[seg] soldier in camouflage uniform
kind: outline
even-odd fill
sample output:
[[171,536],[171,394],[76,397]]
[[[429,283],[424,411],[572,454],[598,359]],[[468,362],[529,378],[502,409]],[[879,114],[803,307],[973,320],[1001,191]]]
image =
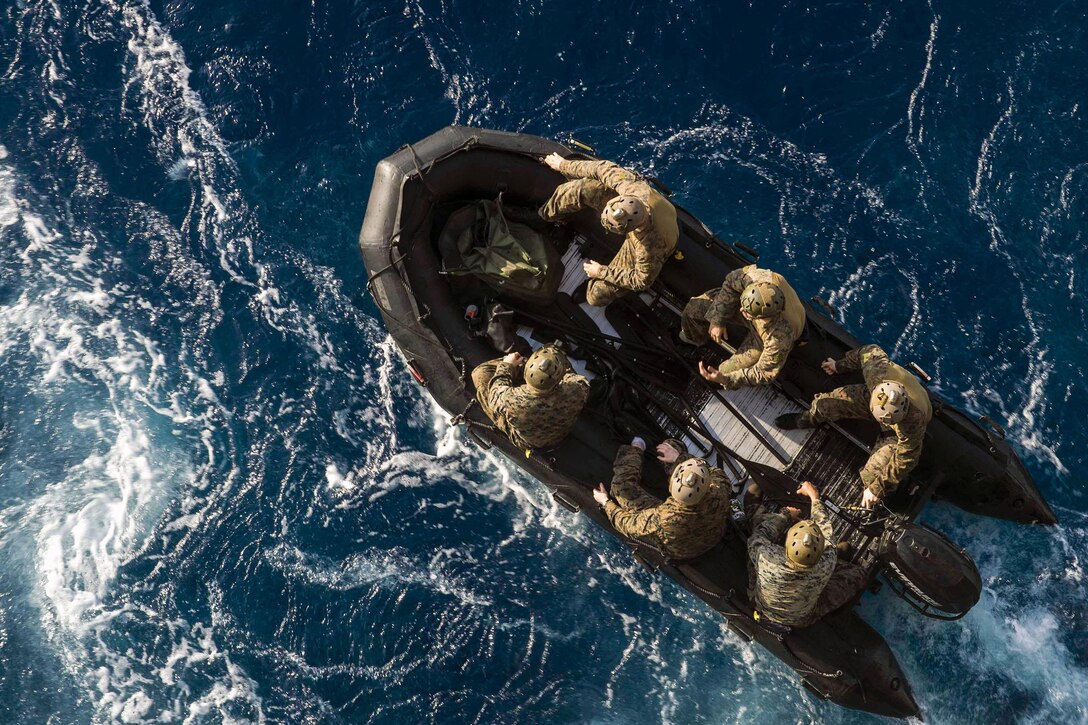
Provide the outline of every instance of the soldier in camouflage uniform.
[[784,428],[813,427],[821,423],[847,418],[876,419],[882,429],[860,474],[865,489],[862,504],[870,507],[894,491],[918,463],[921,455],[926,428],[932,417],[932,405],[928,394],[912,373],[893,362],[881,348],[875,345],[867,345],[850,351],[840,360],[827,359],[821,365],[828,375],[861,371],[865,383],[837,388],[829,393],[816,395],[808,412],[781,416],[775,423]]
[[799,522],[800,511],[792,507],[773,514],[761,506],[752,518],[752,531],[748,541],[750,585],[749,594],[759,615],[779,624],[794,627],[806,627],[848,602],[865,587],[869,576],[863,568],[850,562],[838,560],[830,519],[812,482],[804,482],[798,492],[809,496],[811,503],[811,520]]
[[[526,449],[552,447],[568,435],[584,405],[589,393],[589,382],[582,376],[571,371],[566,356],[553,347],[545,347],[533,353],[526,364],[518,353],[512,353],[503,358],[483,363],[473,370],[471,377],[476,388],[476,398],[485,413],[518,447]],[[524,384],[518,384],[524,362]]]
[[746,386],[768,385],[774,381],[782,369],[790,352],[803,333],[806,319],[804,307],[794,290],[781,275],[752,264],[728,273],[722,286],[690,300],[683,311],[681,321],[681,339],[689,344],[702,345],[712,340],[720,344],[726,341],[726,324],[745,325],[748,333],[733,355],[714,370],[700,361],[700,370],[704,378],[730,389]]
[[557,154],[550,154],[544,162],[571,180],[560,185],[540,210],[540,217],[552,222],[563,216],[588,207],[601,212],[601,223],[608,231],[624,235],[624,242],[612,260],[606,266],[589,260],[583,265],[589,280],[586,296],[590,305],[604,306],[629,292],[647,290],[656,279],[666,261],[675,251],[679,237],[675,206],[633,173],[609,161],[567,161]]
[[622,535],[641,539],[655,545],[669,557],[677,559],[691,559],[707,552],[722,539],[730,513],[730,490],[727,478],[721,469],[709,467],[704,461],[688,454],[681,443],[672,439],[657,446],[658,457],[670,470],[670,496],[663,502],[647,493],[639,486],[646,443],[637,437],[630,445],[620,446],[615,459],[611,494],[601,485],[594,492],[594,497],[602,507],[613,527]]

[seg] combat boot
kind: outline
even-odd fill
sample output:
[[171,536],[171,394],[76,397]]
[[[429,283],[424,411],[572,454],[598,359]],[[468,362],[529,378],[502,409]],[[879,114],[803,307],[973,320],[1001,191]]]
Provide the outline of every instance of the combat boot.
[[812,428],[815,426],[807,420],[807,416],[803,413],[789,413],[778,416],[774,422],[776,427],[783,430],[788,430]]

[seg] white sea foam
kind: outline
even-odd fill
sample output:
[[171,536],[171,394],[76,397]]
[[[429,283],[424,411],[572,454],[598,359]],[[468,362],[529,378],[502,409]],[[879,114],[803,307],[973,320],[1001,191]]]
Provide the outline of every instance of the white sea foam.
[[[154,704],[144,689],[146,678],[127,654],[110,650],[100,638],[131,606],[111,600],[119,568],[142,551],[168,504],[200,474],[191,467],[189,456],[161,426],[190,422],[209,415],[199,396],[185,403],[178,391],[165,388],[165,356],[148,336],[125,325],[142,306],[128,295],[105,290],[102,264],[83,252],[72,254],[69,233],[50,225],[48,212],[31,210],[34,202],[18,197],[16,172],[6,165],[0,168],[0,199],[12,200],[19,218],[0,232],[0,239],[9,244],[17,240],[29,241],[18,258],[24,268],[18,272],[27,287],[0,311],[0,348],[23,361],[19,383],[27,386],[28,414],[47,417],[62,412],[48,422],[56,431],[81,431],[82,458],[72,463],[25,508],[24,521],[34,537],[42,626],[71,671],[83,674],[96,691],[100,712],[114,721],[134,722],[148,717]],[[116,305],[124,308],[117,317],[103,319]]]
[[[491,607],[494,603],[491,598],[477,591],[472,584],[446,570],[447,555],[440,551],[421,561],[408,552],[401,550],[380,550],[359,552],[342,561],[307,553],[288,545],[280,545],[265,552],[266,559],[275,567],[290,577],[303,583],[337,591],[347,591],[365,587],[380,586],[400,593],[406,588],[421,587],[452,598],[461,604],[473,607]],[[456,558],[461,561],[465,558],[459,554]]]
[[[1040,321],[1041,313],[1033,308],[1023,267],[1013,253],[1015,244],[1009,240],[990,199],[990,185],[993,180],[994,153],[1016,110],[1017,92],[1010,77],[1007,87],[1007,104],[988,134],[981,142],[974,181],[969,193],[969,211],[987,224],[990,238],[990,249],[1004,259],[1010,274],[1014,278],[1023,303],[1024,320],[1030,337],[1025,354],[1027,389],[1025,399],[1008,405],[1003,395],[992,389],[984,389],[981,394],[1000,405],[1003,417],[1011,423],[1009,427],[1025,450],[1050,464],[1061,474],[1069,473],[1053,445],[1046,443],[1038,422],[1044,415],[1048,406],[1047,385],[1055,364],[1048,359],[1048,349],[1043,340],[1045,328]],[[969,404],[975,404],[978,392],[968,396]]]
[[[103,720],[132,722],[155,718],[191,721],[248,713],[257,722],[264,718],[254,682],[214,644],[213,625],[188,625],[115,597],[120,568],[143,552],[168,506],[183,497],[182,514],[159,530],[187,537],[201,518],[190,492],[209,486],[218,457],[215,429],[228,415],[214,389],[223,383],[222,375],[196,373],[183,357],[169,360],[154,339],[130,325],[151,324],[159,311],[128,289],[107,286],[103,279],[117,259],[96,254],[94,233],[70,228],[19,179],[6,152],[0,170],[0,240],[19,249],[17,279],[26,286],[0,314],[0,349],[25,361],[18,381],[27,385],[26,407],[37,409],[56,436],[79,430],[74,443],[58,441],[71,463],[26,507],[22,518],[36,549],[37,596],[43,629],[76,681],[86,684]],[[178,314],[211,321],[218,314],[217,291],[180,241],[178,233],[158,211],[148,209],[145,217],[153,260],[162,264],[167,283],[175,283],[196,302]],[[177,635],[174,656],[166,663],[115,646],[112,631],[117,621],[148,620],[168,642]],[[153,75],[172,52],[171,42],[152,25],[129,45],[144,70]],[[83,192],[109,193],[97,170],[76,145],[66,151],[66,160],[79,169]],[[199,668],[206,687],[175,681],[174,674],[191,665]],[[214,219],[227,208],[211,189],[206,201]],[[174,686],[172,697],[151,684],[159,673]],[[129,6],[121,14],[136,27],[141,7]],[[222,488],[228,491],[238,472],[232,468]],[[185,342],[199,349],[204,343],[197,337]],[[200,334],[212,326],[199,323],[192,328]],[[49,35],[39,38],[44,44],[56,41]]]
[[907,112],[908,129],[906,138],[908,146],[919,167],[919,200],[928,211],[928,201],[926,197],[926,185],[929,180],[929,173],[921,152],[921,147],[924,143],[925,122],[925,91],[932,69],[940,18],[933,6],[932,0],[927,0],[928,8],[932,18],[925,50],[926,56],[920,79],[909,98]]

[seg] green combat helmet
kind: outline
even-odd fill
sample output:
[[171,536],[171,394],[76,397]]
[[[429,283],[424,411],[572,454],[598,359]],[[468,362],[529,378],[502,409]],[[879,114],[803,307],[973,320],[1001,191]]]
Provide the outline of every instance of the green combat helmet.
[[705,496],[709,487],[709,469],[704,459],[692,458],[679,463],[674,469],[670,477],[669,488],[671,496],[679,502],[693,506],[699,503]]
[[886,381],[876,386],[872,393],[870,401],[870,411],[876,420],[886,425],[893,425],[903,420],[907,413],[909,404],[909,400],[906,389],[900,382]]
[[793,525],[787,532],[785,546],[787,559],[797,567],[805,569],[809,568],[818,562],[824,551],[826,543],[822,533],[812,520],[804,520]]
[[525,366],[524,375],[525,382],[534,392],[541,393],[549,392],[559,384],[566,373],[567,367],[567,359],[556,347],[548,346],[535,351],[529,358]]
[[785,297],[782,291],[777,285],[767,282],[757,282],[747,286],[741,294],[740,305],[741,309],[751,317],[758,319],[772,317],[781,313],[785,308]]
[[647,221],[649,214],[646,206],[638,197],[627,195],[620,195],[608,201],[601,215],[601,223],[608,231],[620,234],[624,234],[643,225]]

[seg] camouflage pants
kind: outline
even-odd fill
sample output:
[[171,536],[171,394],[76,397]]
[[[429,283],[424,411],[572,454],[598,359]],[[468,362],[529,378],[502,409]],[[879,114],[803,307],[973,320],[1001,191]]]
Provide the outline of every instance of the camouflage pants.
[[660,500],[646,492],[639,483],[639,479],[620,476],[615,476],[610,486],[610,494],[621,507],[630,510],[641,510],[655,507],[661,504]]
[[859,565],[839,559],[833,573],[817,602],[816,607],[808,619],[806,626],[813,623],[846,604],[864,589],[868,581],[868,575],[865,569]]
[[[693,345],[700,346],[710,342],[709,325],[705,317],[718,290],[713,289],[689,301],[682,312],[681,319],[681,339]],[[719,367],[721,374],[727,374],[751,367],[757,363],[763,351],[762,340],[750,330],[737,349],[735,353]],[[744,324],[743,318],[739,316],[727,321],[732,324]]]
[[587,303],[593,306],[602,307],[606,306],[617,299],[623,296],[631,293],[631,291],[617,286],[603,280],[595,279],[589,282],[586,292],[586,299]]
[[709,325],[705,317],[712,303],[712,296],[718,291],[715,289],[693,298],[688,302],[681,314],[681,337],[684,341],[697,346],[701,346],[710,342]]
[[[873,419],[869,408],[870,394],[868,388],[862,384],[839,387],[828,393],[816,395],[808,411],[802,415],[802,423],[813,426],[821,423],[845,419]],[[882,476],[882,472],[886,471],[892,462],[895,455],[897,440],[893,431],[883,430],[870,450],[870,457],[860,472],[863,485],[868,488],[870,483],[879,478],[884,481],[887,476]]]
[[494,420],[494,415],[488,403],[488,396],[491,381],[496,372],[499,360],[493,360],[481,364],[474,369],[471,374],[471,378],[476,391],[476,398],[481,408],[490,420]]
[[808,412],[803,414],[803,422],[813,426],[820,423],[834,421],[846,418],[859,419],[867,419],[872,417],[869,408],[869,401],[870,395],[867,387],[861,384],[840,387],[828,393],[822,393],[815,396]]

